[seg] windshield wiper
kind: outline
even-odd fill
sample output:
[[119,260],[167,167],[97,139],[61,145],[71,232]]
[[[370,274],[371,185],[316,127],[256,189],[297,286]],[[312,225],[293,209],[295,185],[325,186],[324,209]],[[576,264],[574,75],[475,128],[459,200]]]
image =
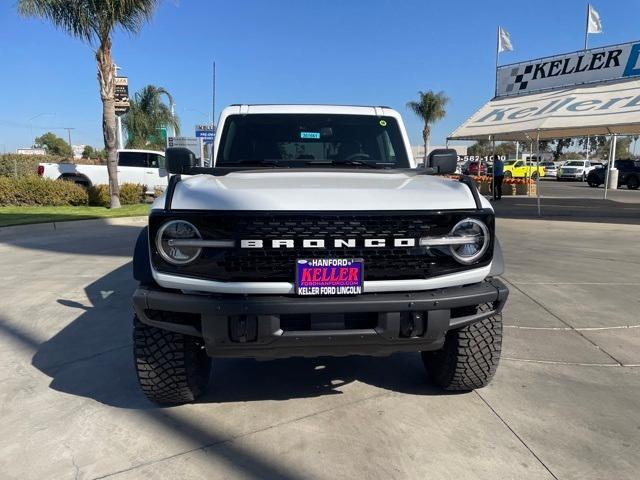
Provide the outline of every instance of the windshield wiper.
[[360,160],[337,160],[321,161],[313,160],[305,163],[312,165],[344,165],[360,167],[365,167],[378,169],[381,168],[385,168],[385,167],[376,163],[362,161]]

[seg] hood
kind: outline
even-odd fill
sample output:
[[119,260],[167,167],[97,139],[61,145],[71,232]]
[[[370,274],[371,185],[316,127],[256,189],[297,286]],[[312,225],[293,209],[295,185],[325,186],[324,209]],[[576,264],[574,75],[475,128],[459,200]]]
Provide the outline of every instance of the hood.
[[[419,175],[409,172],[387,172],[339,171],[266,170],[235,172],[224,176],[202,175],[186,177],[176,185],[171,208],[193,210],[324,211],[426,210],[475,208],[475,202],[468,187],[457,181],[426,175]],[[489,203],[483,199],[483,206],[490,208]]]

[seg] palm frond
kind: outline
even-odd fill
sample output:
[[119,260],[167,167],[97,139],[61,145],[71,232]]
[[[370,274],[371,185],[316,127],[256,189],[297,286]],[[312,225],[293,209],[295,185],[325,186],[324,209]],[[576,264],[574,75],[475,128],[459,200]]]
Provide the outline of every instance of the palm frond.
[[418,101],[411,101],[406,104],[407,108],[417,115],[427,126],[445,117],[446,115],[446,106],[450,100],[443,91],[435,93],[432,91],[418,91]]
[[130,110],[123,119],[123,124],[127,131],[129,139],[128,146],[137,147],[153,144],[157,144],[158,132],[162,127],[171,127],[176,131],[176,135],[180,133],[180,123],[178,117],[171,114],[171,108],[161,100],[163,96],[168,98],[170,102],[173,102],[173,97],[166,89],[152,85],[147,85],[135,93],[131,101]]
[[119,27],[128,32],[135,33],[139,31],[143,24],[149,20],[160,0],[18,0],[17,7],[19,13],[26,17],[38,17],[46,19],[67,33],[90,43],[103,42],[109,38],[113,30]]

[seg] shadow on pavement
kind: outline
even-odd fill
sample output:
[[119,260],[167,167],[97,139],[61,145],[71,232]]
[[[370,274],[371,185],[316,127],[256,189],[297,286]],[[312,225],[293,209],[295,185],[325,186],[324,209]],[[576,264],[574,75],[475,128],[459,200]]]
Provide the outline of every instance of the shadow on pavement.
[[[132,328],[131,297],[136,284],[132,278],[130,262],[87,286],[86,293],[91,305],[65,299],[57,300],[61,305],[78,310],[79,316],[50,339],[38,345],[32,360],[33,365],[52,379],[50,387],[61,392],[93,399],[101,403],[120,408],[137,409],[155,408],[138,389],[131,348]],[[280,400],[342,394],[340,388],[356,380],[385,389],[412,394],[444,394],[428,384],[420,356],[416,354],[397,354],[390,357],[294,358],[269,361],[258,361],[251,359],[214,359],[213,373],[209,392],[200,402],[231,402],[261,400]],[[15,337],[25,337],[19,331],[0,324],[5,334]]]
[[[73,226],[66,225],[58,230],[42,231],[31,233],[14,233],[0,235],[0,243],[28,249],[57,253],[110,256],[132,255],[136,239],[140,231],[145,225],[97,225],[92,222],[82,222]],[[83,242],[70,241],[70,236],[74,236],[74,240],[77,239],[78,231],[82,234]]]
[[[209,421],[205,427],[184,414],[189,411],[178,408],[160,408],[149,402],[139,390],[134,370],[131,348],[132,329],[130,299],[136,284],[131,275],[131,264],[127,263],[90,284],[85,291],[91,305],[62,298],[57,301],[61,305],[78,310],[79,316],[48,340],[44,341],[25,328],[0,318],[0,335],[20,348],[33,352],[32,365],[51,378],[50,388],[67,394],[88,398],[112,407],[134,410],[140,421],[157,425],[187,444],[187,449],[172,453],[170,457],[220,445],[224,447],[208,449],[206,458],[213,464],[225,463],[239,475],[254,478],[305,479],[304,472],[283,465],[278,460],[239,445],[230,435],[212,427]],[[443,394],[438,390],[427,385],[423,368],[418,354],[403,354],[385,358],[350,357],[342,358],[292,359],[263,362],[251,360],[214,360],[214,371],[209,393],[199,403],[237,402],[268,399],[279,400],[341,394],[340,388],[356,380],[391,390],[416,394]],[[164,457],[141,461],[128,467],[125,471],[162,461]],[[107,475],[119,472],[103,472]]]

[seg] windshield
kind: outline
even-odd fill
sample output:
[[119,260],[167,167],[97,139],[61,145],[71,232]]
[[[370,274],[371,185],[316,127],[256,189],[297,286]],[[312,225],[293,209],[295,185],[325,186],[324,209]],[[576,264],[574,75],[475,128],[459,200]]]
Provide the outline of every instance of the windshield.
[[566,163],[565,166],[577,166],[582,167],[584,166],[584,162],[582,161],[570,161]]
[[347,165],[351,167],[384,168],[409,168],[410,165],[398,123],[394,118],[358,115],[320,114],[251,114],[230,116],[226,119],[216,160],[216,167],[262,165],[291,167]]

